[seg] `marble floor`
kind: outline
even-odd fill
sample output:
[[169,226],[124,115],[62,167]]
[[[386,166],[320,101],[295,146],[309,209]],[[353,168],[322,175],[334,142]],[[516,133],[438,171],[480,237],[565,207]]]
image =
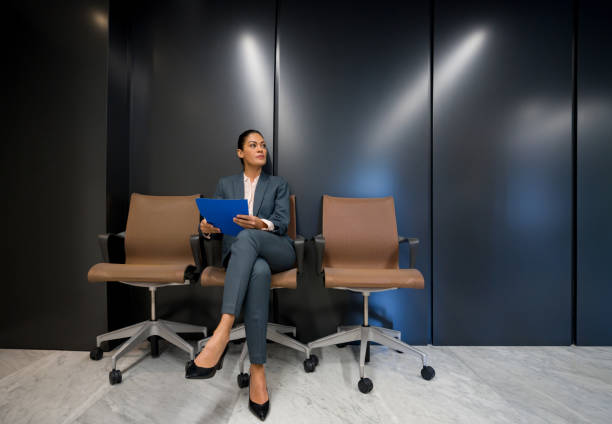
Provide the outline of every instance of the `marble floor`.
[[[315,350],[321,361],[315,373],[305,374],[300,353],[269,343],[267,371],[271,402],[270,423],[612,423],[612,347],[423,347],[436,371],[436,377],[429,382],[420,378],[420,361],[411,355],[398,353],[381,346],[374,346],[366,373],[374,382],[374,390],[366,396],[358,391],[358,346],[342,348],[331,347]],[[240,345],[231,345],[222,370],[212,380],[186,380],[183,375],[187,355],[176,349],[162,344],[159,358],[149,357],[146,343],[118,362],[123,372],[123,383],[113,386],[109,385],[110,354],[106,353],[100,362],[91,361],[87,352],[19,350],[0,350],[0,423],[258,423],[247,409],[248,389],[238,389],[236,382]]]

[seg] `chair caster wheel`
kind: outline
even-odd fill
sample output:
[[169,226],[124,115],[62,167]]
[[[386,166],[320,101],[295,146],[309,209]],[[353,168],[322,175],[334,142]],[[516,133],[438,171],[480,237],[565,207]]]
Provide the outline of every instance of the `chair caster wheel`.
[[339,348],[343,348],[347,346],[347,343],[340,343],[335,345],[337,346],[335,347]]
[[111,385],[113,385],[118,384],[122,382],[122,375],[120,370],[114,369],[109,373],[109,381]]
[[367,394],[368,393],[373,389],[373,382],[368,378],[360,378],[360,379],[358,383],[358,387],[361,393]]
[[315,355],[311,355],[309,358],[304,360],[303,364],[305,372],[308,373],[314,372],[317,364],[318,364],[318,359]]
[[318,357],[314,354],[312,354],[311,353],[310,358],[314,363],[315,367],[318,366],[319,362]]
[[95,361],[102,359],[103,355],[103,351],[100,347],[96,347],[96,348],[90,351],[90,359],[93,360],[97,360]]
[[237,377],[237,383],[240,388],[244,388],[249,386],[250,381],[250,377],[249,374],[245,373],[239,373]]
[[426,380],[431,380],[435,375],[435,371],[433,367],[429,366],[424,366],[421,371],[422,378]]

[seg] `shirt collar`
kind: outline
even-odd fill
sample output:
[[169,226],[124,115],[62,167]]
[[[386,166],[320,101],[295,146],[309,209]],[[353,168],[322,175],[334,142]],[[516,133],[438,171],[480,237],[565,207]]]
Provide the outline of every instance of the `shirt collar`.
[[[249,182],[250,184],[250,179],[243,173],[243,182]],[[252,184],[257,184],[258,181],[261,174],[259,176],[254,179]]]

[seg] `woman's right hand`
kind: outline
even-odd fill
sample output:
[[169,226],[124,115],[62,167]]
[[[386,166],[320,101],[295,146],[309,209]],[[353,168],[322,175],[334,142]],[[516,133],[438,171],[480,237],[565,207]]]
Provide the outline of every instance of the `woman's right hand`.
[[221,231],[219,228],[215,227],[211,224],[207,223],[206,219],[204,217],[200,223],[200,229],[202,233],[207,234],[216,233],[220,233]]

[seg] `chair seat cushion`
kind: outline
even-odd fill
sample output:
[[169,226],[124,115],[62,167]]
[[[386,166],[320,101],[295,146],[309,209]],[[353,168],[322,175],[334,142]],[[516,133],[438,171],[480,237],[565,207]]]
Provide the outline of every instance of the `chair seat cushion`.
[[[297,269],[295,268],[289,270],[272,274],[271,281],[271,288],[286,288],[295,289],[297,286]],[[224,268],[210,266],[205,268],[201,275],[201,286],[223,286],[226,272]]]
[[185,279],[185,271],[190,264],[145,265],[133,264],[99,263],[90,268],[88,275],[88,281],[93,282],[120,281],[125,282],[168,283],[184,283]]
[[373,289],[396,288],[403,288],[424,289],[424,278],[420,271],[413,269],[376,269],[340,268],[324,267],[326,288],[368,288]]

